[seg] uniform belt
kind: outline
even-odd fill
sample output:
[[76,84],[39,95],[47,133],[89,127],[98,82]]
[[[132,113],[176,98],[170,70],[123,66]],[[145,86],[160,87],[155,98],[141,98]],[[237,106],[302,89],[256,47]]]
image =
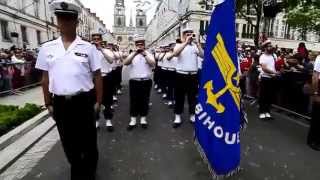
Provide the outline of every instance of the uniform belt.
[[130,80],[139,81],[143,81],[152,80],[149,78],[134,78]]
[[105,77],[103,76],[107,76],[112,72],[107,72],[109,73],[101,73],[102,76]]
[[161,67],[161,69],[171,71],[175,71],[175,68],[163,67]]
[[90,92],[91,91],[87,92],[80,91],[69,95],[58,95],[54,94],[54,97],[57,98],[62,98],[66,100],[71,100],[72,98],[84,95],[88,95]]
[[190,75],[194,75],[198,73],[197,71],[185,71],[177,70],[176,72],[180,74]]

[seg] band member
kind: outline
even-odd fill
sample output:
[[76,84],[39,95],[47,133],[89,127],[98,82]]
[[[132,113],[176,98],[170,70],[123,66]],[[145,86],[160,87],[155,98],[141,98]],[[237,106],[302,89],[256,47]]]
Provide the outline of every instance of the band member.
[[155,65],[155,61],[153,57],[150,53],[146,51],[145,46],[145,39],[142,37],[136,37],[135,40],[136,51],[132,52],[126,59],[123,64],[128,66],[129,76],[129,83],[130,105],[130,114],[131,118],[128,126],[128,130],[132,130],[136,126],[137,122],[137,117],[140,116],[140,123],[143,128],[148,128],[148,123],[145,117],[148,115],[150,94],[152,83],[151,76],[152,78],[152,69]]
[[122,87],[121,83],[122,81],[122,77],[123,61],[123,53],[119,51],[119,48],[116,44],[114,47],[114,52],[116,59],[116,65],[115,76],[116,74],[115,82],[115,86],[116,94],[118,95],[122,94],[122,90],[121,92]]
[[[112,70],[112,64],[115,59],[113,52],[108,49],[104,49],[102,46],[102,35],[99,33],[95,33],[93,34],[92,35],[92,40],[96,47],[99,52],[99,56],[101,61],[101,73],[103,80],[103,104],[104,108],[103,112],[106,124],[107,130],[111,133],[114,129],[112,123],[113,113],[111,107],[113,103],[113,95],[112,82],[113,84],[111,72]],[[99,128],[99,118],[97,118],[96,125],[97,128]]]
[[198,69],[198,56],[203,58],[204,54],[203,50],[200,43],[196,42],[196,37],[192,29],[187,28],[182,31],[182,43],[175,46],[174,50],[173,55],[177,57],[176,74],[175,99],[175,106],[174,110],[175,116],[173,127],[176,128],[180,126],[182,122],[181,117],[184,107],[184,103],[185,97],[187,94],[189,106],[190,121],[193,122],[195,121],[195,112],[196,100],[198,88],[198,75],[197,77]]
[[100,105],[102,101],[102,81],[100,69],[101,65],[97,49],[91,44],[83,40],[75,34],[78,23],[78,15],[82,9],[75,3],[64,0],[54,0],[49,4],[51,10],[55,13],[61,35],[58,39],[46,43],[41,47],[36,64],[36,68],[43,71],[42,83],[44,98],[46,106],[56,123],[65,154],[71,166],[71,180],[94,180],[95,176],[98,158],[97,137],[94,114],[100,111]]
[[174,92],[176,69],[177,57],[174,57],[173,54],[173,50],[175,46],[175,42],[171,43],[166,47],[166,54],[164,58],[163,58],[164,80],[164,85],[166,90],[167,96],[168,104],[170,107],[173,106],[174,98]]

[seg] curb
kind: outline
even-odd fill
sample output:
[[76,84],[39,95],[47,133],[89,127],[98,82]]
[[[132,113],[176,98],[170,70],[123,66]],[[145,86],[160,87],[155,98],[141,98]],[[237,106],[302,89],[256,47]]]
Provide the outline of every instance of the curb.
[[45,111],[21,125],[15,129],[11,131],[2,137],[0,139],[2,149],[0,151],[0,174],[2,173],[9,167],[26,152],[36,143],[43,137],[52,130],[55,126],[55,121],[51,118],[49,118],[47,110]]
[[41,123],[46,120],[49,116],[49,114],[47,110],[45,110],[37,115],[31,119],[25,122],[19,126],[0,137],[0,151],[1,151],[12,143],[13,143],[22,136]]

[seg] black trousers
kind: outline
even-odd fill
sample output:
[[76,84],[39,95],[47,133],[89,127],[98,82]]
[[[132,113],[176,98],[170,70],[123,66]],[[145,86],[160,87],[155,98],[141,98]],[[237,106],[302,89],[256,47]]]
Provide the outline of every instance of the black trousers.
[[171,101],[175,100],[174,99],[174,94],[175,80],[176,72],[174,71],[167,70],[163,70],[164,80],[165,93],[167,94],[167,99]]
[[165,70],[164,70],[160,68],[159,69],[159,77],[158,82],[159,88],[163,91],[161,92],[166,93],[165,84]]
[[185,74],[176,73],[176,79],[175,94],[175,104],[174,113],[177,114],[183,114],[185,96],[187,95],[189,106],[189,113],[191,114],[195,114],[195,108],[197,100],[198,86],[198,76],[197,74],[193,75],[183,75]]
[[312,117],[310,126],[310,130],[309,131],[307,140],[308,144],[315,143],[319,145],[320,145],[320,103],[318,103],[314,102],[312,108]]
[[116,90],[117,80],[116,82],[117,76],[117,72],[115,68],[114,70],[113,70],[109,73],[111,77],[112,83],[111,85],[112,89],[112,94],[115,95],[116,95],[117,89]]
[[102,104],[105,106],[104,113],[103,111],[105,119],[112,119],[113,117],[113,113],[111,107],[113,103],[113,88],[114,90],[113,84],[114,86],[113,82],[112,73],[108,73],[107,75],[103,77],[103,100]]
[[61,96],[53,96],[53,106],[54,110],[53,117],[56,122],[57,127],[59,132],[62,145],[66,156],[71,166],[71,180],[93,180],[97,166],[98,157],[97,138],[97,133],[95,125],[94,110],[94,104],[95,100],[93,91],[75,96],[70,99],[66,99],[65,97]]
[[130,116],[134,117],[141,116],[147,116],[149,109],[149,103],[151,88],[152,84],[152,80],[144,80],[140,81],[134,80],[130,80],[129,83],[130,106]]
[[159,66],[156,66],[154,70],[154,78],[153,76],[154,82],[155,84],[159,85],[159,81],[160,75],[159,77],[161,67],[160,69]]
[[115,80],[115,86],[116,90],[118,90],[122,88],[121,84],[122,80],[122,71],[123,67],[121,66],[120,66],[116,68],[115,73],[115,77],[116,75]]
[[272,104],[275,92],[274,89],[275,91],[275,81],[271,78],[264,78],[262,77],[260,81],[260,85],[259,102],[259,112],[262,113],[270,113],[271,104]]

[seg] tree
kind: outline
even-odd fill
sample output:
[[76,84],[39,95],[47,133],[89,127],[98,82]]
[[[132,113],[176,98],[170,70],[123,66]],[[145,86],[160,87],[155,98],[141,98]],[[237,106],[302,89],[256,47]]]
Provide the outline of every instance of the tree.
[[[254,42],[257,47],[258,45],[259,36],[260,28],[260,24],[262,16],[262,8],[263,4],[262,0],[236,0],[236,5],[237,15],[241,18],[242,18],[246,19],[249,24],[253,25],[254,29],[255,27]],[[252,15],[250,12],[250,11],[252,8],[255,12],[254,16],[256,16],[256,20],[254,24],[253,20]]]
[[294,4],[291,4],[288,6],[287,21],[290,26],[298,30],[300,33],[305,34],[310,31],[313,32],[320,34],[320,1],[316,0],[306,0],[304,1],[299,1]]
[[[291,7],[296,7],[297,5],[301,0],[284,0],[280,1],[274,0],[236,0],[237,12],[238,17],[246,19],[249,24],[254,26],[255,28],[254,41],[256,46],[258,46],[259,37],[260,29],[260,25],[262,18],[263,14],[264,15],[266,19],[266,16],[271,16],[267,18],[271,19],[271,18],[276,16],[276,14],[284,9],[286,9],[290,6]],[[255,14],[250,13],[250,10],[254,10]],[[253,14],[256,18],[252,18]],[[257,19],[254,22],[253,19]],[[266,8],[267,4],[269,4],[268,7],[267,6]]]

